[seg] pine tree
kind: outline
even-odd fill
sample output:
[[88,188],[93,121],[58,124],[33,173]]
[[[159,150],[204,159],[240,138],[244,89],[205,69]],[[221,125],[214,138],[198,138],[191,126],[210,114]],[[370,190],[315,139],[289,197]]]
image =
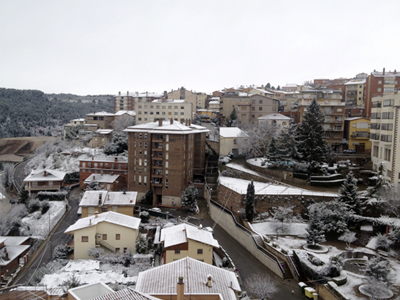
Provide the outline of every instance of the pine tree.
[[271,87],[270,83],[267,83],[265,87],[266,90],[271,88]]
[[272,161],[277,161],[278,159],[278,149],[276,143],[276,141],[274,137],[273,136],[269,144],[266,155],[269,160]]
[[285,127],[276,138],[276,144],[278,149],[278,153],[281,161],[287,161],[298,160],[300,156],[297,145],[298,126],[291,118],[289,126]]
[[306,229],[307,233],[307,243],[314,246],[325,241],[326,241],[325,236],[325,227],[324,222],[320,219],[323,214],[324,206],[319,204],[315,204],[308,207],[308,218],[309,216],[308,228]]
[[368,193],[368,196],[371,197],[379,198],[392,187],[392,185],[389,180],[385,179],[383,174],[384,172],[384,168],[383,163],[379,164],[377,173],[375,177],[376,179],[376,185],[367,189]]
[[298,129],[299,129],[298,141],[299,151],[301,154],[303,160],[310,164],[309,169],[311,172],[327,159],[327,144],[324,138],[324,130],[322,125],[324,121],[324,114],[315,98],[308,107],[306,112],[303,115],[303,117]]
[[255,214],[255,192],[253,180],[252,179],[248,186],[247,190],[246,199],[246,205],[245,207],[246,217],[249,222],[252,222]]
[[233,109],[231,113],[229,118],[226,119],[226,126],[229,127],[235,126],[237,123],[237,116],[236,111],[234,106],[233,105]]
[[24,185],[22,185],[22,187],[19,193],[19,202],[22,203],[26,203],[26,199],[27,200],[29,196],[29,192],[26,190]]
[[191,212],[195,212],[197,208],[197,203],[196,199],[198,192],[196,188],[191,183],[185,190],[181,197],[181,207],[184,208],[189,208],[187,209]]
[[144,235],[143,234],[139,234],[138,238],[135,243],[136,249],[136,253],[140,254],[144,254],[146,253],[148,248],[147,245],[147,241]]
[[361,214],[362,210],[360,197],[359,196],[357,192],[357,179],[354,178],[353,172],[350,171],[347,175],[345,180],[339,190],[339,194],[337,198],[337,201],[343,203],[347,205],[348,209],[352,210],[355,214]]

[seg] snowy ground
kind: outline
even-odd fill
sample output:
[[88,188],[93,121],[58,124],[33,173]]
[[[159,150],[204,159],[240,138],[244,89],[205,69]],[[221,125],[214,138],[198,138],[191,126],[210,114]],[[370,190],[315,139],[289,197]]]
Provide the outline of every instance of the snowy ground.
[[[263,236],[276,235],[277,230],[275,229],[283,227],[282,226],[281,222],[269,221],[267,222],[254,223],[250,225],[256,232]],[[301,235],[306,235],[306,230],[308,226],[306,223],[292,223],[290,224],[284,224],[283,230],[284,228],[284,231],[280,234],[283,235],[292,235],[296,236]]]
[[226,165],[227,167],[243,172],[257,176],[262,176],[262,175],[254,171],[247,168],[242,165],[234,163],[230,163]]
[[40,211],[38,211],[23,218],[21,224],[22,225],[20,229],[21,235],[32,236],[45,239],[48,235],[50,229],[51,231],[57,223],[61,218],[65,212],[66,206],[66,201],[49,201],[50,207],[46,213],[42,215]]

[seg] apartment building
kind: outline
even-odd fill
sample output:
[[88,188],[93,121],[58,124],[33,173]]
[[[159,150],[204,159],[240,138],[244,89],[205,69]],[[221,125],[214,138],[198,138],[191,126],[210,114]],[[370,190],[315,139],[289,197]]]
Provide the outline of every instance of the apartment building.
[[220,97],[220,106],[219,110],[220,112],[220,116],[224,119],[229,118],[234,106],[237,113],[238,111],[238,104],[249,104],[250,100],[249,101],[249,96],[247,93],[241,92],[235,92],[227,95],[226,93],[222,96],[217,96],[215,97]]
[[297,109],[300,117],[299,122],[301,122],[304,113],[314,97],[320,105],[321,109],[325,116],[323,126],[325,133],[325,137],[328,144],[334,152],[338,152],[342,150],[342,140],[344,136],[345,103],[341,101],[342,97],[340,91],[326,90],[306,90],[302,92],[301,99],[298,100],[298,105]]
[[365,92],[364,94],[366,80],[364,79],[362,80],[351,80],[344,84],[345,86],[345,99],[346,107],[363,106],[365,105],[364,100],[365,102]]
[[220,97],[212,97],[208,103],[208,106],[209,110],[213,111],[218,112],[220,108]]
[[149,190],[153,190],[153,205],[181,208],[181,195],[190,183],[196,181],[197,176],[204,175],[205,169],[205,161],[206,133],[210,131],[204,127],[192,124],[189,120],[179,122],[172,119],[168,120],[160,120],[153,122],[128,127],[124,132],[128,132],[128,157],[129,161],[128,166],[128,191],[138,191],[138,197],[140,198]]
[[[378,169],[379,164],[383,164],[385,170],[384,173],[385,178],[390,180],[396,189],[398,191],[400,179],[400,159],[397,151],[399,140],[399,124],[400,94],[398,92],[390,94],[372,96],[371,115],[370,139],[372,144],[372,153],[371,157],[374,170]],[[381,84],[384,84],[383,79]]]
[[121,110],[130,111],[135,110],[135,102],[140,101],[138,100],[145,102],[150,102],[156,99],[163,97],[163,94],[151,93],[147,92],[143,93],[134,92],[136,93],[130,93],[128,90],[125,95],[121,95],[121,92],[118,93],[118,95],[114,96],[114,113],[116,113]]
[[114,120],[114,115],[113,113],[103,112],[94,112],[96,113],[87,114],[86,117],[86,122],[87,124],[98,125],[99,130],[100,129],[112,129],[112,124],[111,124]]
[[206,107],[206,102],[208,98],[208,95],[204,93],[197,93],[196,96],[196,108],[199,109],[205,109]]
[[360,117],[352,117],[350,118],[345,118],[345,122],[344,135],[345,138],[348,142],[348,149],[354,149],[358,153],[371,153],[370,130],[370,120]]
[[197,109],[196,108],[197,102],[197,94],[194,92],[186,90],[184,87],[182,87],[175,90],[173,90],[167,94],[168,99],[175,99],[184,100],[192,104],[193,110]]
[[142,124],[159,120],[160,119],[171,119],[177,120],[184,119],[188,119],[192,120],[194,111],[193,108],[193,104],[184,100],[162,99],[157,99],[150,102],[137,101],[136,106],[136,124]]
[[128,182],[128,158],[121,156],[94,156],[91,158],[79,161],[80,183],[81,189],[84,185],[84,181],[90,176],[94,174],[117,175],[123,178],[125,182]]
[[365,117],[367,118],[371,117],[372,102],[372,98],[377,95],[381,95],[392,94],[397,91],[400,87],[400,74],[395,69],[392,73],[391,71],[386,72],[384,67],[382,72],[375,71],[371,73],[368,77],[366,81],[365,92]]
[[254,95],[248,97],[248,103],[238,103],[237,106],[238,107],[237,112],[238,119],[241,126],[258,126],[258,118],[259,118],[267,114],[272,114],[278,112],[279,104],[279,100],[269,97],[258,94]]
[[290,112],[293,105],[296,105],[297,101],[301,96],[301,92],[299,91],[293,91],[273,90],[273,98],[279,100],[279,111],[282,112]]

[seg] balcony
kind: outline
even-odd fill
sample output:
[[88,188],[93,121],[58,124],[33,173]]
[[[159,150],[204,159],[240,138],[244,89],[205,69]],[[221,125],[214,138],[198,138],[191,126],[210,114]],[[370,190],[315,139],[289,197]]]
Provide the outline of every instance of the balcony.
[[153,145],[152,150],[155,151],[162,151],[163,149],[163,143],[157,142],[155,143],[153,143]]
[[155,186],[162,187],[163,183],[161,178],[154,178],[152,182],[152,185]]

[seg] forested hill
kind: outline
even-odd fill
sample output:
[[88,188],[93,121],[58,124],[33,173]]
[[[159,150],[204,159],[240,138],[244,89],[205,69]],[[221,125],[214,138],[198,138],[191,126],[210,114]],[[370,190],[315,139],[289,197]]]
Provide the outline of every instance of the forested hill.
[[113,95],[86,96],[80,96],[69,94],[51,94],[47,95],[41,91],[35,90],[21,90],[0,88],[0,138],[42,135],[51,135],[54,130],[67,123],[72,119],[83,118],[89,113],[100,111],[114,112]]

